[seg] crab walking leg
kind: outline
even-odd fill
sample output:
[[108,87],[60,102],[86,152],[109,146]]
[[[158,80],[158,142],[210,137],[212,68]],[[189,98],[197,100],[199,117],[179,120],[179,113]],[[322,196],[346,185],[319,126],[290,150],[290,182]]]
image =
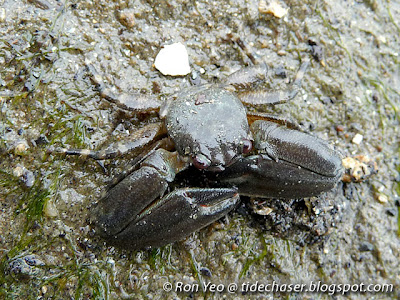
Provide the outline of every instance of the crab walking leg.
[[147,95],[142,94],[137,92],[132,94],[122,93],[115,94],[111,89],[106,86],[102,77],[95,69],[92,65],[88,65],[87,68],[92,82],[95,86],[101,97],[112,103],[113,103],[122,109],[130,111],[158,111],[160,107],[162,102],[158,98]]
[[174,180],[175,174],[188,167],[189,163],[181,161],[177,153],[169,152],[162,149],[158,149],[142,163],[140,169],[136,170],[107,192],[106,196],[101,199],[93,211],[92,221],[99,235],[106,239],[112,244],[128,249],[136,249],[151,246],[161,246],[181,239],[193,232],[209,224],[218,219],[235,207],[239,200],[239,196],[236,188],[206,189],[200,189],[192,188],[175,190],[168,194],[164,195],[168,188],[168,184]]
[[254,146],[258,151],[258,155],[243,158],[219,175],[220,181],[238,187],[240,194],[257,197],[298,198],[316,196],[323,192],[331,190],[340,180],[343,174],[343,168],[340,155],[323,140],[312,136],[306,133],[284,127],[272,122],[260,121],[254,122],[251,126],[254,138]]
[[298,93],[301,87],[301,82],[307,69],[309,64],[308,59],[302,63],[293,83],[285,90],[277,91],[253,90],[255,91],[239,92],[238,95],[239,99],[245,104],[253,106],[262,105],[274,105],[284,103],[294,98]]
[[110,144],[106,149],[100,150],[78,149],[57,148],[49,151],[55,153],[59,153],[69,155],[75,155],[86,156],[98,160],[110,159],[112,158],[121,157],[129,153],[133,155],[138,154],[143,151],[143,147],[144,147],[150,144],[161,137],[166,134],[166,130],[163,123],[154,123],[146,126],[138,130],[127,139],[123,141],[115,143]]
[[237,90],[246,89],[251,87],[251,85],[261,81],[264,81],[268,71],[268,67],[265,63],[260,65],[252,66],[241,69],[229,75],[223,82],[224,85],[233,86]]
[[275,115],[267,113],[249,112],[248,111],[247,116],[247,117],[249,125],[253,124],[254,122],[259,120],[263,120],[276,123],[295,130],[302,131],[302,129],[298,123],[294,120],[290,118]]

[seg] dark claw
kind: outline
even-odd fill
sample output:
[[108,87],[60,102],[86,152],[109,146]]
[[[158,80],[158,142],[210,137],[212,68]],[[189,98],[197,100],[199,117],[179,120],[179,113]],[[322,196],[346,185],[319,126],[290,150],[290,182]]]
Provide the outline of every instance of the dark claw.
[[274,123],[265,121],[257,121],[252,124],[251,128],[254,133],[255,143],[255,147],[263,153],[270,154],[274,160],[281,160],[299,167],[309,170],[317,174],[328,177],[335,177],[338,169],[343,169],[340,155],[335,151],[329,147],[326,141],[296,130],[292,130]]
[[233,209],[239,201],[239,195],[236,188],[206,189],[187,188],[189,189],[179,189],[174,191],[161,199],[140,214],[135,221],[130,223],[124,230],[113,236],[108,236],[108,239],[111,243],[127,249],[137,249],[145,247],[159,247],[179,240],[219,219]]
[[238,187],[240,194],[254,197],[271,198],[283,198],[292,199],[316,196],[324,192],[331,190],[341,180],[343,173],[343,168],[339,167],[329,176],[325,176],[282,160],[276,161],[271,159],[266,156],[250,156],[252,157],[243,158],[219,175],[220,181],[224,183]]

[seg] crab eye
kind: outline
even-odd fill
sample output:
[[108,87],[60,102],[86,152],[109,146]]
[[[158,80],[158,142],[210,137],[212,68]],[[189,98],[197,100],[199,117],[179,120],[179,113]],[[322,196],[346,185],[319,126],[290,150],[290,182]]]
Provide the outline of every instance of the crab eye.
[[211,164],[211,162],[208,158],[201,154],[197,154],[193,159],[192,161],[194,166],[198,169],[200,169],[200,170],[208,168]]
[[249,153],[252,149],[253,145],[252,146],[252,142],[253,141],[249,140],[246,139],[242,141],[242,153],[245,154]]

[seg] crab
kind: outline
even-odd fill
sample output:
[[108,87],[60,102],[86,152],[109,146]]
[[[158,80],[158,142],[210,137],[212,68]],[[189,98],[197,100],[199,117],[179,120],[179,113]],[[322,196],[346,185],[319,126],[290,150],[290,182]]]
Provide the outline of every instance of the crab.
[[[266,65],[247,67],[232,74],[218,84],[199,84],[184,89],[171,97],[160,106],[158,99],[138,95],[133,97],[113,95],[104,85],[100,76],[92,70],[92,81],[96,84],[101,96],[125,109],[150,111],[158,110],[161,121],[147,126],[136,132],[130,141],[100,151],[63,149],[63,153],[75,155],[85,154],[95,159],[107,159],[123,155],[130,151],[140,152],[129,169],[117,179],[93,209],[91,219],[97,233],[112,245],[127,249],[137,249],[158,247],[181,240],[225,215],[237,206],[241,196],[290,199],[315,196],[332,189],[342,177],[343,171],[340,154],[325,141],[300,130],[295,123],[273,115],[248,112],[245,106],[274,105],[286,102],[294,98],[300,89],[302,79],[309,63],[305,61],[301,65],[293,81],[286,89],[278,91],[268,91],[252,89],[267,73]],[[186,179],[186,175],[176,176],[197,169],[193,179]],[[186,186],[198,182],[199,186]]]

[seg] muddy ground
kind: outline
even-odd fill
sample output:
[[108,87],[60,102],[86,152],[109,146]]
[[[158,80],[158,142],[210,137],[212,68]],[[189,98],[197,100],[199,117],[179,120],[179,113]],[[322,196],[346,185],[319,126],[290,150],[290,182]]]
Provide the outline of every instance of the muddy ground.
[[[400,79],[400,4],[396,1],[281,1],[279,5],[290,10],[281,18],[259,11],[259,1],[147,1],[110,1],[0,0],[0,259],[0,299],[186,299],[243,298],[266,299],[278,298],[291,299],[394,299],[400,297],[399,137]],[[191,68],[208,81],[216,81],[245,66],[264,62],[277,70],[286,70],[287,78],[271,78],[272,89],[282,88],[291,80],[304,59],[312,60],[300,93],[292,102],[275,107],[273,113],[296,120],[303,130],[326,140],[345,157],[368,156],[379,171],[360,183],[339,183],[336,189],[319,197],[289,201],[265,200],[260,208],[253,199],[243,199],[243,204],[223,219],[192,235],[186,240],[158,249],[139,251],[124,251],[105,244],[89,226],[90,207],[97,202],[110,179],[120,173],[129,162],[128,157],[99,163],[87,158],[69,157],[47,153],[50,147],[99,149],[110,140],[121,140],[145,125],[158,120],[157,114],[125,112],[101,98],[85,72],[85,66],[90,64],[104,76],[106,83],[120,92],[154,95],[161,99],[189,85],[189,77],[165,77],[152,66],[161,46],[181,41],[188,49]],[[243,284],[266,284],[274,282],[281,284],[317,283],[326,284],[392,284],[392,293],[329,293],[279,292],[273,293],[240,291]],[[221,293],[196,289],[204,283],[221,284],[225,288]],[[239,291],[227,292],[230,283],[238,283]],[[191,291],[180,292],[177,287],[182,283]],[[259,210],[270,213],[261,217]],[[166,291],[170,282],[173,291]],[[266,106],[258,111],[270,111]]]

